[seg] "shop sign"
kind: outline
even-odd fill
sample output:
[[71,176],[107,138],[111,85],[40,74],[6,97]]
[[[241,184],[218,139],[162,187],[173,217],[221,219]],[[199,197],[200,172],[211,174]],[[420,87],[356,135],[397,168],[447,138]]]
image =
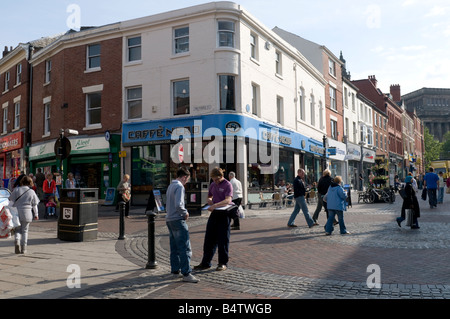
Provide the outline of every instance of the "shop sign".
[[360,161],[361,159],[361,147],[356,145],[350,144],[351,143],[347,144],[347,154],[346,159],[349,160]]
[[14,150],[21,149],[23,146],[23,132],[18,132],[20,133],[15,133],[1,138],[0,141],[0,152],[8,152]]

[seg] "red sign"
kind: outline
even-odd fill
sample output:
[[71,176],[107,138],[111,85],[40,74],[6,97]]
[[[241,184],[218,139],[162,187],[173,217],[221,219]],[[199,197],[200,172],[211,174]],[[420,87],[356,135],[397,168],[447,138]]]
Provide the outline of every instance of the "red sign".
[[184,149],[183,145],[181,145],[179,146],[178,155],[180,163],[182,163],[184,159]]
[[14,150],[21,149],[23,146],[23,132],[19,132],[17,133],[11,134],[7,136],[0,138],[0,153],[3,152],[8,152]]

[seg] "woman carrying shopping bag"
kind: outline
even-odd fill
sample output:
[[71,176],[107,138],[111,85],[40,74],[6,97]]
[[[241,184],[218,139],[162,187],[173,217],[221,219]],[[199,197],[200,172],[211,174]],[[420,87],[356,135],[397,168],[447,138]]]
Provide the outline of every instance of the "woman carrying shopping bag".
[[405,179],[406,186],[405,187],[405,195],[401,211],[401,216],[396,219],[398,226],[401,227],[401,222],[406,219],[406,210],[408,209],[412,210],[412,218],[411,229],[419,229],[418,219],[420,216],[420,209],[416,194],[413,188],[412,183],[412,176],[407,176]]
[[15,229],[15,254],[25,254],[27,250],[28,232],[30,224],[33,220],[38,220],[38,205],[40,201],[33,189],[33,181],[29,176],[25,176],[21,181],[20,187],[16,187],[9,197],[10,202],[14,202],[11,206],[17,207],[20,222],[20,226]]

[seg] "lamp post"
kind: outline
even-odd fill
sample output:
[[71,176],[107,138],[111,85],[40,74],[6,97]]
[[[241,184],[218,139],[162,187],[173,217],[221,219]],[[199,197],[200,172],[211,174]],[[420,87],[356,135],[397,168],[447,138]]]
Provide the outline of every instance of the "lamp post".
[[360,180],[360,191],[364,190],[363,189],[364,178],[363,171],[363,157],[364,159],[363,147],[365,144],[365,142],[363,141],[361,141],[359,142],[361,155],[360,160],[360,172],[359,174],[362,178],[362,180]]

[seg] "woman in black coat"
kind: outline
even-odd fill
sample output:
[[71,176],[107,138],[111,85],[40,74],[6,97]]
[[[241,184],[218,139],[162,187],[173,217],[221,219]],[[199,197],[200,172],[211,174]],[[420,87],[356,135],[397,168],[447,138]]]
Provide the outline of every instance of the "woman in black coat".
[[419,229],[418,219],[420,216],[420,209],[415,190],[412,186],[412,176],[407,176],[405,180],[406,185],[405,188],[405,195],[401,211],[401,216],[397,218],[397,222],[399,227],[401,227],[401,223],[405,218],[405,209],[413,209],[413,218],[412,222],[411,229]]

